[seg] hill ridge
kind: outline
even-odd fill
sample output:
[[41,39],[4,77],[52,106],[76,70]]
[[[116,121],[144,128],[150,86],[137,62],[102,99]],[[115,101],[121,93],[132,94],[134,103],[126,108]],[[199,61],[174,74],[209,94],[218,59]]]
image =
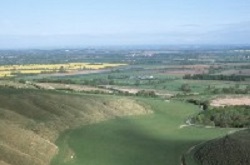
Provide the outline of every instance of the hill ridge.
[[[109,119],[116,117],[152,113],[150,109],[137,101],[130,98],[121,97],[115,98],[111,96],[102,96],[65,94],[57,92],[52,92],[32,90],[22,90],[0,89],[0,130],[1,152],[6,154],[0,154],[0,161],[4,162],[11,165],[48,165],[53,156],[58,152],[58,147],[54,144],[59,135],[66,130],[75,128],[82,125],[100,122]],[[12,155],[16,160],[12,159],[8,155]]]

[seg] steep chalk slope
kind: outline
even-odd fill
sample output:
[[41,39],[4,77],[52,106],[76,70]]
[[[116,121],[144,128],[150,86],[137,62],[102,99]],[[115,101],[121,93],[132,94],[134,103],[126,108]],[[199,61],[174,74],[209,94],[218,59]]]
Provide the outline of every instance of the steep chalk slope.
[[115,97],[94,96],[88,95],[83,96],[68,94],[31,90],[0,89],[0,165],[48,165],[54,155],[58,152],[58,148],[54,143],[60,133],[61,133],[68,129],[75,128],[82,125],[94,123],[120,116],[137,115],[151,113],[149,109],[144,107],[143,105],[132,99]]

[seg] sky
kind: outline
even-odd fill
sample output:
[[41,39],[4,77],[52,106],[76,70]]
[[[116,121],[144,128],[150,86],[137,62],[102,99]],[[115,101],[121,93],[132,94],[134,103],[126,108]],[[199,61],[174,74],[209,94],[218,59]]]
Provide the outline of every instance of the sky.
[[2,0],[0,3],[1,8],[0,13],[0,48],[28,48],[51,47],[73,47],[96,46],[121,45],[167,45],[190,44],[250,44],[250,0],[147,0],[43,0],[39,1],[31,0]]

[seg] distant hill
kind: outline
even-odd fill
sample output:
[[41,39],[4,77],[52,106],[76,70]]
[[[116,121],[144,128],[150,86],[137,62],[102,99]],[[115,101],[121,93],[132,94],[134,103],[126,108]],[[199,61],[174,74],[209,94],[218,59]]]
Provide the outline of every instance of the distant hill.
[[0,165],[48,165],[51,159],[58,151],[58,147],[54,144],[59,135],[67,129],[72,129],[85,124],[96,123],[105,120],[120,116],[137,115],[149,113],[152,112],[135,100],[122,97],[83,95],[77,95],[53,92],[34,90],[12,89],[0,88]]
[[210,141],[201,146],[195,153],[194,156],[196,160],[201,164],[199,165],[249,165],[250,163],[250,129],[246,130],[240,131],[230,135],[228,135],[223,138]]

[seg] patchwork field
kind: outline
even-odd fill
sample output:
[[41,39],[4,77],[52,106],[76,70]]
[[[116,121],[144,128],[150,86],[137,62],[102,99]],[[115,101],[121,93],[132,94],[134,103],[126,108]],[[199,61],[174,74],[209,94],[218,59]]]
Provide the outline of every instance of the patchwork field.
[[127,65],[125,64],[103,63],[67,63],[65,64],[39,64],[19,65],[8,65],[0,66],[0,77],[11,77],[22,74],[42,74],[61,73],[70,73],[82,70],[96,70],[110,68]]

